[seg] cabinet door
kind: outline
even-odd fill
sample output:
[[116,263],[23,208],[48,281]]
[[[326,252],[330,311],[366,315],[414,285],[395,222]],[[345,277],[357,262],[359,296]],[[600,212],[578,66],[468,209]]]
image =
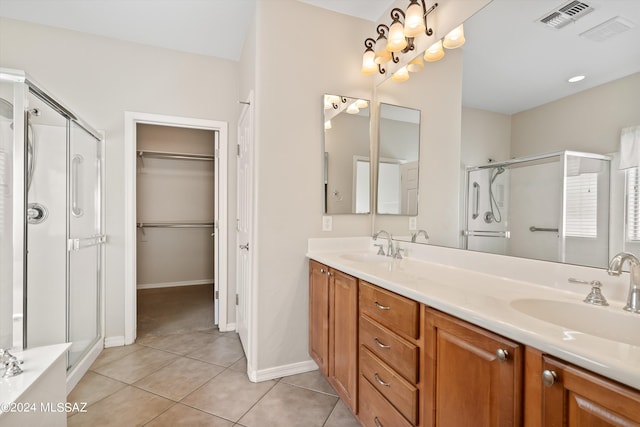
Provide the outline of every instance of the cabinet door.
[[426,318],[426,392],[425,411],[427,425],[446,427],[453,426],[514,426],[521,425],[522,392],[522,375],[523,359],[521,346],[494,334],[439,312],[429,309]]
[[331,383],[347,405],[355,414],[357,398],[356,394],[358,376],[357,359],[358,337],[357,332],[358,310],[358,279],[335,270],[331,270],[329,301],[329,323],[330,327],[329,338],[329,352],[330,356],[329,369],[329,379]]
[[309,354],[316,362],[324,375],[328,375],[329,359],[329,274],[329,268],[312,260],[311,259],[309,267]]
[[543,426],[548,427],[583,427],[640,426],[640,393],[632,389],[552,358],[544,355],[543,360],[543,375],[546,381],[542,394],[542,410]]

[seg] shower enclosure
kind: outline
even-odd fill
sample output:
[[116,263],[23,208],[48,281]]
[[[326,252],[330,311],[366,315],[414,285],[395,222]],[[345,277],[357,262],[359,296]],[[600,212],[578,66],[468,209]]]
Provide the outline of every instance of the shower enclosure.
[[102,220],[102,187],[103,143],[102,136],[24,73],[17,70],[0,69],[0,348],[22,349],[66,342],[71,343],[66,365],[70,370],[91,349],[98,344],[102,335],[101,314],[101,275],[102,245],[105,241]]
[[610,157],[597,154],[568,151],[563,151],[515,159],[466,168],[465,228],[463,232],[463,244],[466,249],[544,260],[563,262],[605,268],[608,262]]

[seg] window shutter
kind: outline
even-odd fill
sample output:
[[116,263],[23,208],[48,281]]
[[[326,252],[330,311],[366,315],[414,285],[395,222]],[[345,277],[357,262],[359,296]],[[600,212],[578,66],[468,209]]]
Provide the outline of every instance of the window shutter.
[[640,199],[639,195],[640,191],[640,178],[637,167],[626,169],[626,208],[625,212],[626,218],[626,241],[640,241]]
[[598,197],[597,193],[598,173],[583,173],[578,175],[566,177],[566,222],[565,235],[569,237],[592,238],[597,238],[597,207]]

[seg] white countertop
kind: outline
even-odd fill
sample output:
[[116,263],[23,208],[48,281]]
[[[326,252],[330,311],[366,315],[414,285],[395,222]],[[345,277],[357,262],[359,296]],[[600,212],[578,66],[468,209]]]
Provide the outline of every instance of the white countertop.
[[[484,273],[409,257],[399,260],[380,256],[380,260],[375,259],[375,252],[355,245],[340,245],[338,249],[325,242],[311,244],[311,240],[321,241],[326,239],[311,239],[307,257],[374,284],[432,307],[516,341],[640,390],[640,346],[628,344],[588,334],[547,322],[523,313],[512,306],[513,301],[532,298],[581,304],[588,310],[611,310],[617,316],[629,316],[630,321],[637,321],[638,315],[622,311],[623,302],[610,299],[610,307],[593,307],[581,302],[589,291],[588,287],[578,287],[580,294],[553,286],[544,286],[527,281],[496,275]],[[360,256],[368,258],[369,262],[356,259]],[[605,286],[602,291],[608,297]]]
[[[0,378],[0,404],[7,404],[15,402],[36,384],[41,376],[61,357],[65,356],[67,351],[71,344],[67,343],[59,344],[32,348],[22,351],[13,352],[11,353],[24,363],[20,366],[23,371],[22,373],[13,377],[5,378]],[[4,413],[0,410],[0,416]]]

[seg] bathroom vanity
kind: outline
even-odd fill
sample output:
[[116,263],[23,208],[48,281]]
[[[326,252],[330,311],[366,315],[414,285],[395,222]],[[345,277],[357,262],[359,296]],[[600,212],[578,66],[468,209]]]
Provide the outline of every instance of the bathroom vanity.
[[[412,251],[419,255],[420,249],[405,244],[409,257],[402,260],[381,256],[368,248],[358,250],[354,245],[331,249],[326,242],[309,242],[310,318],[310,354],[347,405],[365,426],[445,426],[464,425],[487,426],[548,426],[555,425],[582,426],[640,425],[640,345],[633,340],[606,336],[608,324],[601,325],[600,331],[586,328],[586,332],[544,314],[547,303],[550,311],[564,310],[569,316],[583,318],[582,310],[604,310],[632,325],[639,321],[637,315],[622,312],[622,303],[611,301],[611,307],[592,307],[582,302],[584,296],[571,291],[487,274],[413,258]],[[597,311],[588,311],[583,321],[601,322]]]

